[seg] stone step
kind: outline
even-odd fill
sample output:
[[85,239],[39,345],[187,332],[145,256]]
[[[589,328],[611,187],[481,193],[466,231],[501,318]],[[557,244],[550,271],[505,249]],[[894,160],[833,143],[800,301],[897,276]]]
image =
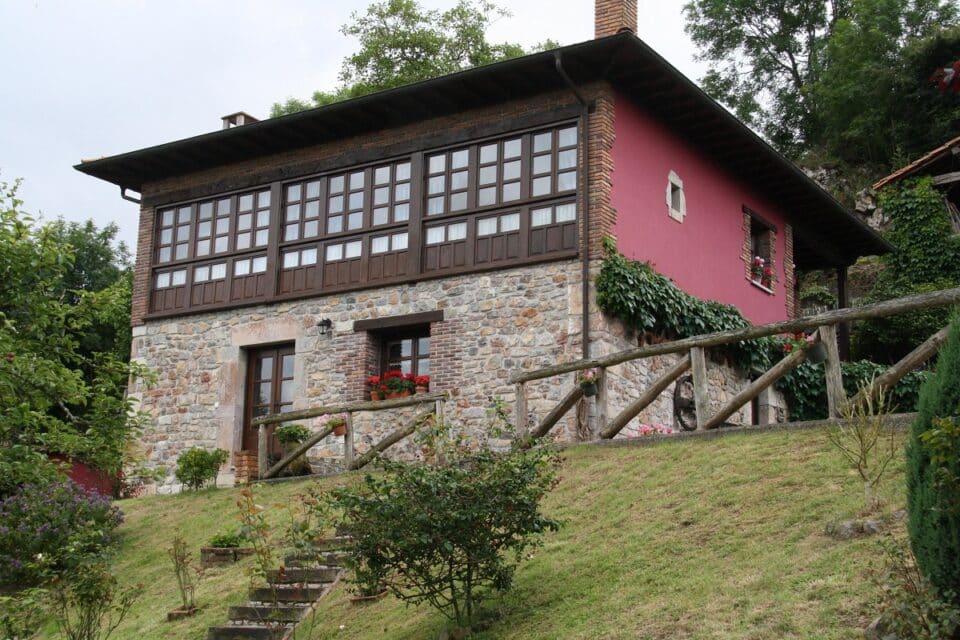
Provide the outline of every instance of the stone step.
[[320,539],[314,542],[314,549],[319,552],[330,551],[339,551],[349,549],[353,546],[354,540],[353,536],[337,536],[330,538],[326,538]]
[[281,603],[308,602],[313,602],[323,595],[325,588],[321,586],[306,586],[308,587],[279,585],[275,588],[276,594],[274,594],[274,589],[265,587],[254,589],[250,594],[250,600],[257,602],[269,603],[273,603],[275,596],[277,602]]
[[334,582],[342,570],[340,567],[316,567],[314,568],[287,568],[280,570],[272,570],[267,572],[267,583],[280,585],[303,584],[328,583]]
[[284,558],[284,565],[288,568],[297,568],[310,567],[318,565],[331,566],[343,566],[348,553],[341,551],[335,551],[333,552],[303,552],[286,555]]
[[284,605],[275,606],[271,605],[248,605],[230,607],[228,617],[233,622],[247,621],[252,622],[271,622],[294,623],[299,621],[307,610],[306,606]]
[[251,624],[247,625],[227,625],[216,627],[211,627],[208,629],[207,640],[280,640],[289,627],[288,625],[276,626],[269,626]]

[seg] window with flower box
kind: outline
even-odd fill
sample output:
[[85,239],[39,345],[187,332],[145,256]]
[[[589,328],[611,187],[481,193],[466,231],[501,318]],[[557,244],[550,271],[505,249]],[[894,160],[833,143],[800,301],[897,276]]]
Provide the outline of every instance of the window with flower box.
[[775,250],[776,236],[776,227],[745,206],[743,209],[745,221],[744,227],[749,235],[745,240],[749,247],[748,279],[754,284],[772,294],[776,280]]

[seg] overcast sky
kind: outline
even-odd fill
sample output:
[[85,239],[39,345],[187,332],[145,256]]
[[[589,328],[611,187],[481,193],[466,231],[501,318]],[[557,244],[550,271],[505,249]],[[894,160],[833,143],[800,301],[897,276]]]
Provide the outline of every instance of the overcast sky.
[[[100,226],[116,221],[129,247],[135,247],[137,205],[121,199],[118,187],[84,175],[71,168],[82,159],[112,155],[220,129],[220,116],[242,110],[260,118],[268,116],[271,104],[290,96],[306,98],[316,89],[333,89],[343,57],[356,49],[357,43],[338,32],[354,11],[364,12],[369,0],[201,0],[0,0],[0,84],[0,182],[24,178],[20,194],[26,211],[73,220],[93,219]],[[492,25],[489,40],[517,42],[527,47],[550,38],[565,45],[593,38],[593,0],[499,0],[513,15]],[[703,74],[704,66],[693,61],[694,48],[683,31],[681,0],[639,0],[639,36],[693,80]],[[455,0],[420,0],[425,7],[448,8]]]

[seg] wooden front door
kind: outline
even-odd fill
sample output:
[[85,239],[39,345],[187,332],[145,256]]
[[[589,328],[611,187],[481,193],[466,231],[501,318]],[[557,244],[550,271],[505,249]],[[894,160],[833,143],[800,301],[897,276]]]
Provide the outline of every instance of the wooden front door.
[[[250,426],[252,419],[264,415],[287,412],[292,410],[294,389],[294,347],[291,343],[254,350],[250,352],[248,363],[245,416],[243,438],[243,450],[258,451],[258,429]],[[272,435],[275,426],[271,425],[268,452],[272,454],[278,451],[279,447]]]

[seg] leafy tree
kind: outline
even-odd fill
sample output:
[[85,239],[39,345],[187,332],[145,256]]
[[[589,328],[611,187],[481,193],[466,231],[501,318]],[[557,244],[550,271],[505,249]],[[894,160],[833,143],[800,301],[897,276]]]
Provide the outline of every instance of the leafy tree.
[[[960,321],[954,320],[946,343],[940,353],[935,374],[923,388],[918,415],[913,424],[907,454],[908,531],[919,568],[944,597],[948,595],[955,604],[960,604],[960,504],[954,486],[943,484],[946,477],[956,478],[960,472],[960,439],[955,421],[960,414]],[[942,431],[953,435],[944,439]]]
[[[957,22],[956,4],[943,0],[692,0],[684,6],[687,32],[701,49],[700,58],[716,64],[702,80],[706,91],[735,111],[740,118],[763,133],[776,147],[794,157],[820,147],[843,154],[845,141],[855,137],[859,150],[870,150],[869,159],[891,162],[890,149],[880,153],[874,146],[894,147],[910,140],[870,141],[868,137],[885,137],[890,127],[887,112],[901,100],[901,95],[889,95],[890,87],[913,93],[920,89],[913,69],[901,70],[916,40]],[[932,66],[919,73],[930,74]]]
[[[311,102],[294,98],[273,105],[271,113],[274,117],[332,103],[498,61],[519,56],[525,53],[520,45],[509,43],[494,44],[486,40],[486,29],[494,21],[510,13],[487,0],[461,0],[452,8],[446,11],[424,9],[416,0],[388,0],[371,4],[364,15],[352,13],[352,23],[341,26],[343,35],[356,37],[360,43],[360,50],[345,58],[339,75],[340,85],[334,92],[316,91]],[[541,50],[556,47],[556,43],[548,41],[534,49]]]

